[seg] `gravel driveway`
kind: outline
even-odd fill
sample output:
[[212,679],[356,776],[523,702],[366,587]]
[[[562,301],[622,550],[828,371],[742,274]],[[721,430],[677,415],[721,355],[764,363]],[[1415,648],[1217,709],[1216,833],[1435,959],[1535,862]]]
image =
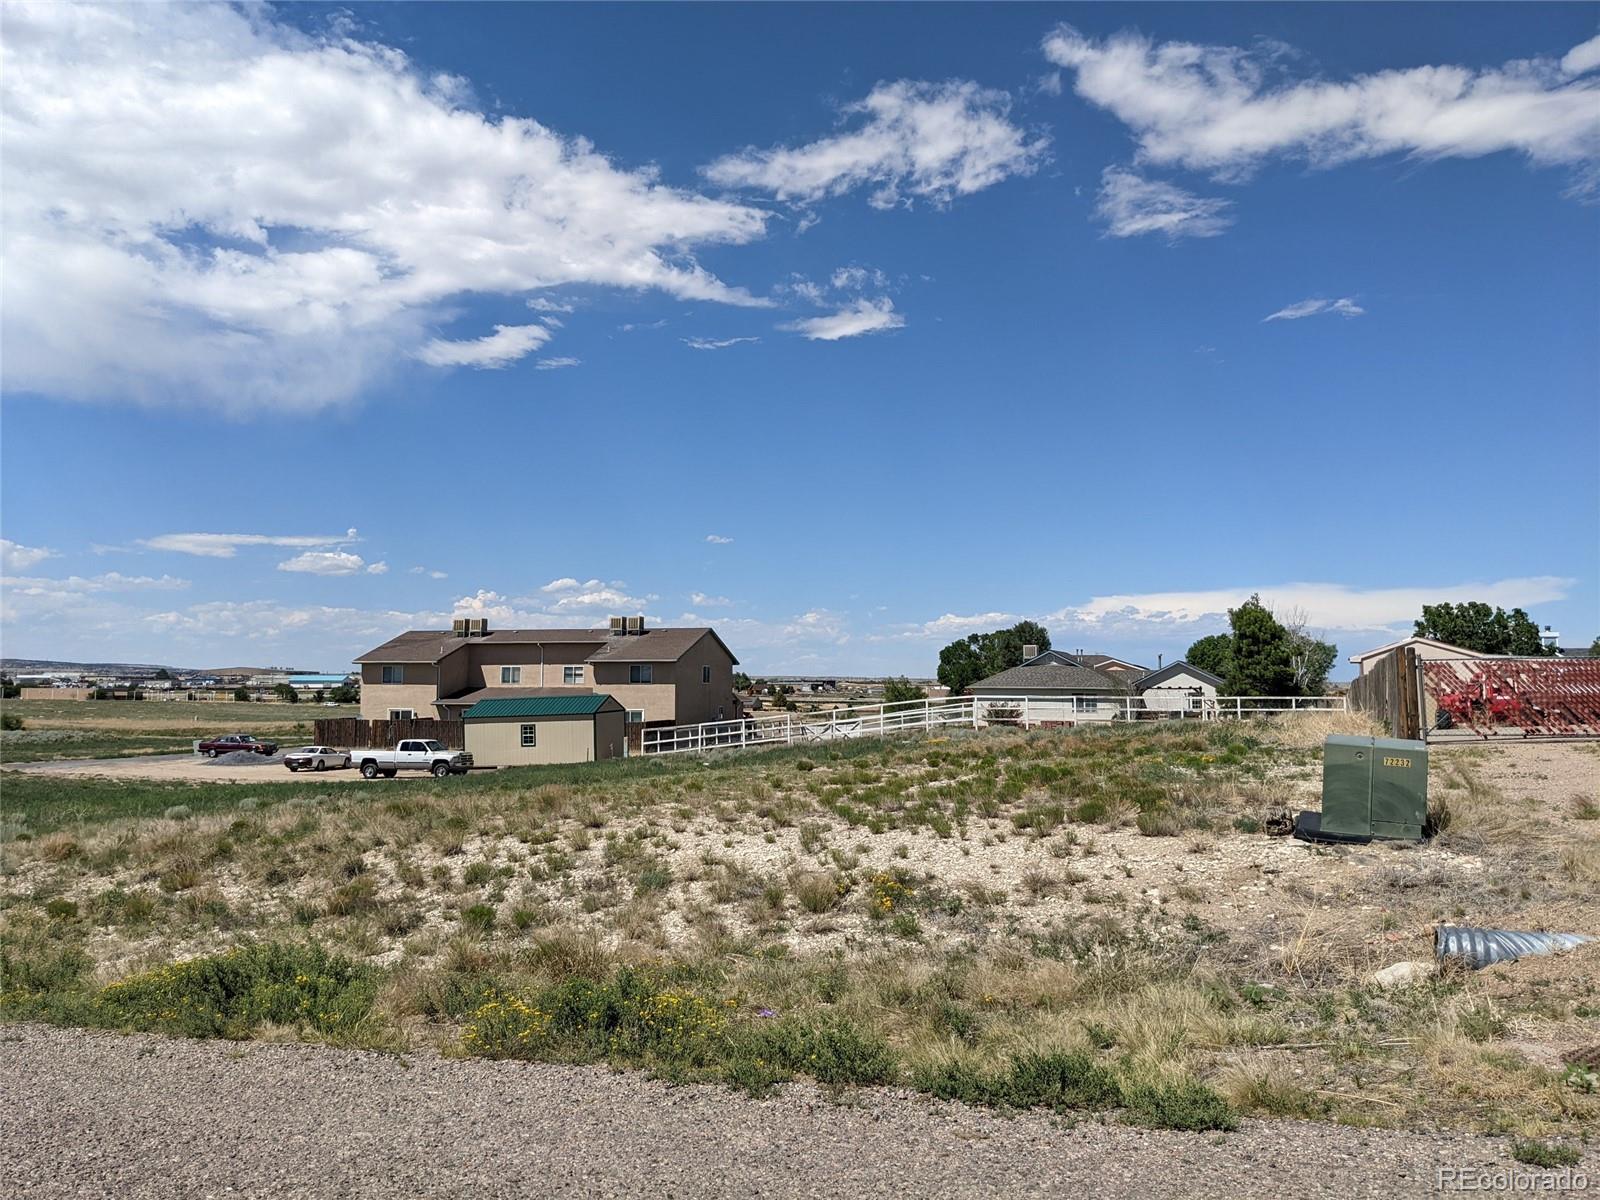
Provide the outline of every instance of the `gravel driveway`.
[[1338,1195],[1383,1197],[1435,1195],[1438,1166],[1509,1168],[1504,1139],[1375,1131],[1316,1124],[1249,1122],[1235,1135],[1179,1134],[1088,1121],[1075,1127],[1044,1116],[1005,1117],[892,1092],[873,1091],[834,1104],[812,1086],[791,1086],[777,1099],[757,1102],[716,1087],[675,1088],[605,1069],[388,1056],[289,1044],[191,1042],[27,1026],[0,1027],[1,1178],[9,1195],[36,1197],[466,1197],[477,1200],[506,1196],[827,1197],[1082,1196],[1125,1197]]

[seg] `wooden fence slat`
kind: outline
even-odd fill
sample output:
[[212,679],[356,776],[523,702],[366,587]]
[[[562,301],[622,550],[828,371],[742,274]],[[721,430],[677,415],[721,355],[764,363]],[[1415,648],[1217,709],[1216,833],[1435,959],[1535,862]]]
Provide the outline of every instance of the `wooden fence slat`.
[[464,722],[419,718],[408,720],[367,720],[359,718],[329,718],[314,720],[316,743],[349,749],[390,748],[405,739],[435,739],[452,749],[464,749]]

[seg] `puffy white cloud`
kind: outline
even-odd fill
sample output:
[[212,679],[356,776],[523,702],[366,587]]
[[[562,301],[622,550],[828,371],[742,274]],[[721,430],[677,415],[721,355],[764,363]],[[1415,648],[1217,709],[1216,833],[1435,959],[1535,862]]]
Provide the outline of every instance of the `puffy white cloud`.
[[542,371],[569,368],[581,365],[581,359],[569,356],[562,356],[540,359],[536,364],[536,369]]
[[707,534],[704,540],[708,543],[720,545],[733,543],[735,539],[730,536],[726,536],[715,534]]
[[1158,43],[1131,31],[1098,40],[1063,24],[1045,38],[1044,51],[1050,62],[1073,71],[1076,94],[1121,119],[1137,137],[1140,160],[1238,176],[1271,155],[1291,155],[1322,166],[1398,152],[1425,158],[1479,156],[1502,151],[1520,152],[1539,165],[1575,165],[1591,179],[1600,159],[1600,80],[1590,74],[1600,62],[1596,38],[1558,59],[1515,60],[1486,70],[1430,65],[1359,75],[1345,81],[1280,79],[1282,47],[1254,49],[1175,42]]
[[1327,299],[1313,298],[1289,305],[1265,317],[1262,321],[1285,320],[1296,320],[1320,314],[1338,314],[1347,318],[1365,315],[1366,310],[1360,306],[1351,298]]
[[578,282],[736,304],[763,303],[707,273],[691,256],[696,246],[743,243],[761,236],[768,216],[757,208],[665,186],[651,169],[621,169],[581,138],[564,136],[528,118],[489,116],[471,106],[462,80],[422,73],[394,47],[355,40],[344,26],[315,37],[273,20],[270,9],[222,6],[18,5],[8,5],[1,64],[7,175],[3,204],[5,386],[60,396],[206,405],[236,412],[310,410],[352,398],[428,343],[428,330],[466,295],[518,295]]
[[1330,630],[1380,630],[1408,625],[1420,615],[1423,604],[1476,600],[1505,607],[1525,607],[1564,599],[1574,582],[1554,575],[1436,586],[1367,589],[1332,583],[1291,583],[1276,585],[1256,585],[1196,591],[1098,596],[1081,605],[1068,606],[1038,619],[1098,628],[1185,627],[1225,619],[1226,612],[1258,592],[1264,602],[1280,612],[1303,611],[1308,626]]
[[139,541],[139,545],[154,550],[175,552],[204,557],[231,558],[235,556],[239,547],[260,545],[290,548],[336,546],[358,541],[357,529],[351,528],[343,535],[291,535],[287,536],[231,533],[183,533],[165,534]]
[[795,148],[750,149],[718,159],[703,169],[708,179],[723,186],[759,188],[785,200],[808,203],[863,187],[870,188],[869,204],[886,209],[921,197],[937,204],[987,188],[1011,176],[1031,174],[1044,157],[1048,139],[1030,136],[1010,119],[1010,96],[967,81],[936,83],[903,81],[879,83],[865,99],[842,109],[845,119],[861,118],[857,127]]
[[905,317],[894,310],[893,302],[886,297],[875,300],[864,297],[830,314],[797,320],[779,327],[800,334],[808,339],[830,341],[899,329],[905,325]]
[[1202,197],[1170,183],[1148,179],[1129,169],[1113,166],[1103,171],[1095,215],[1105,223],[1109,236],[1128,237],[1154,233],[1163,235],[1172,241],[1185,237],[1211,237],[1222,233],[1233,221],[1227,214],[1232,202],[1224,199]]
[[498,369],[508,366],[544,344],[553,334],[542,324],[517,326],[495,325],[492,333],[473,340],[457,341],[434,339],[417,351],[416,357],[427,364],[440,367],[465,366],[481,369]]
[[367,574],[380,575],[388,573],[389,569],[388,563],[381,561],[369,563],[365,569]]
[[40,597],[109,592],[182,590],[192,586],[189,580],[166,575],[157,577],[145,576],[127,576],[117,572],[111,572],[91,577],[72,576],[65,578],[53,578],[10,576],[0,578],[0,585],[12,594]]
[[26,546],[8,539],[0,538],[0,572],[8,572],[26,570],[49,558],[56,556],[56,551],[47,548]]
[[[276,565],[279,571],[327,576],[345,576],[355,574],[367,566],[360,555],[342,551],[308,551]],[[377,573],[388,570],[385,564],[373,564],[381,568]]]
[[692,349],[701,350],[719,350],[746,343],[758,343],[761,338],[752,336],[721,339],[715,339],[703,337],[692,337],[682,339],[684,343]]

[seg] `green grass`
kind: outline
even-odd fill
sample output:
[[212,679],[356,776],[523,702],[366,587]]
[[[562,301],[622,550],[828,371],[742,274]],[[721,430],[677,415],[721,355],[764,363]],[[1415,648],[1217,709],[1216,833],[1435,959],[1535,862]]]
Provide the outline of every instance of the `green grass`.
[[116,733],[101,730],[24,728],[20,731],[0,731],[0,763],[15,763],[78,759],[122,758],[187,752],[192,749],[193,738],[174,736],[170,732],[148,733],[144,732]]
[[86,776],[68,776],[10,772],[3,777],[4,815],[0,824],[5,836],[35,836],[63,829],[94,825],[115,819],[160,817],[174,806],[185,806],[195,815],[235,810],[243,799],[259,797],[260,804],[285,801],[299,792],[293,787],[275,783],[251,790],[248,785],[222,783],[202,784],[133,780],[122,781]]
[[176,727],[195,730],[194,736],[241,731],[252,732],[263,726],[284,727],[316,720],[360,715],[357,705],[326,707],[307,702],[301,704],[165,701],[83,701],[7,699],[0,710],[20,716],[29,727],[54,728],[84,727],[107,722],[138,723],[138,727],[151,729]]
[[1574,1166],[1581,1161],[1581,1152],[1569,1146],[1528,1139],[1514,1139],[1512,1143],[1512,1156],[1516,1161],[1540,1168],[1551,1169]]

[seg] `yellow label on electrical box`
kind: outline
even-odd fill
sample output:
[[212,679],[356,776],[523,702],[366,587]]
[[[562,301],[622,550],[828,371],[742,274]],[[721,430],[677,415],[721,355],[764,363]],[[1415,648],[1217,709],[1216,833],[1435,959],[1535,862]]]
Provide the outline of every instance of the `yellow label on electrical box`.
[[1389,757],[1387,756],[1382,759],[1382,766],[1389,767],[1409,768],[1413,765],[1410,758],[1400,757]]

